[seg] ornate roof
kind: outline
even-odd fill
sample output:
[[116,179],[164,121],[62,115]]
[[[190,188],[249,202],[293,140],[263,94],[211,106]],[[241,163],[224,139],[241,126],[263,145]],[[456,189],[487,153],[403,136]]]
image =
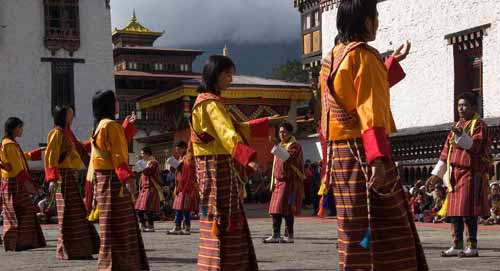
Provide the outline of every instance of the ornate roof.
[[160,36],[164,33],[162,32],[155,32],[137,22],[137,19],[136,14],[134,9],[131,19],[131,21],[122,29],[115,28],[113,35],[118,34],[138,34],[143,35]]

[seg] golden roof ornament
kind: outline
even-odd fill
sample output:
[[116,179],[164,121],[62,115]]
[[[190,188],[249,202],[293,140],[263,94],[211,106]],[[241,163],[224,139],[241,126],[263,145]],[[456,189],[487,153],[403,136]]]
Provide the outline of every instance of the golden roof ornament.
[[131,21],[122,29],[115,28],[113,34],[117,33],[128,34],[135,34],[154,35],[161,35],[164,33],[162,32],[155,32],[137,22],[137,19],[135,9],[134,9],[132,14]]

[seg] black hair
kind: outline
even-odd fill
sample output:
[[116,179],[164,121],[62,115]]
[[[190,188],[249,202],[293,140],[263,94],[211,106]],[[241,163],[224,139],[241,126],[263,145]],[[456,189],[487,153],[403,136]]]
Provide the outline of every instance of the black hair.
[[462,99],[466,100],[470,105],[477,108],[479,104],[479,99],[478,95],[475,94],[471,92],[464,92],[458,97],[457,102]]
[[203,67],[202,80],[198,89],[198,93],[205,93],[207,92],[212,93],[216,93],[218,92],[216,88],[218,77],[221,73],[227,71],[231,69],[235,70],[236,67],[233,61],[228,57],[220,55],[211,55]]
[[142,150],[144,153],[145,154],[150,156],[152,155],[152,151],[150,147],[147,146],[142,149]]
[[287,121],[283,121],[279,124],[278,128],[283,128],[287,130],[288,132],[293,133],[294,127],[293,129],[293,125],[289,122]]
[[99,90],[94,94],[92,101],[92,106],[93,110],[94,122],[95,128],[102,119],[106,118],[114,120],[116,115],[115,108],[116,98],[115,93],[111,90]]
[[14,134],[14,130],[19,127],[21,126],[22,127],[24,123],[23,122],[20,118],[14,117],[9,117],[5,123],[4,128],[5,135],[4,133],[4,138],[9,138],[7,139],[15,140]]
[[74,113],[74,107],[70,105],[68,105],[62,106],[58,105],[54,107],[53,112],[54,125],[57,126],[64,128],[67,126],[66,119],[68,112],[71,109]]
[[338,8],[337,18],[338,40],[339,42],[346,43],[354,41],[364,41],[368,34],[365,23],[366,19],[375,20],[378,14],[377,9],[377,0],[342,0]]
[[187,144],[186,142],[181,140],[182,141],[178,141],[175,145],[177,147],[187,149]]

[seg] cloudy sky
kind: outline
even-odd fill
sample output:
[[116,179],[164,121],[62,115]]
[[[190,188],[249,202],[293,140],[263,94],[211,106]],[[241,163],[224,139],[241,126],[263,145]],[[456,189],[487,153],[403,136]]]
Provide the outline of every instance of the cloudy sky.
[[112,21],[113,27],[123,27],[129,20],[133,9],[136,9],[138,20],[146,26],[157,31],[163,31],[167,32],[158,43],[170,46],[177,46],[220,42],[237,43],[268,43],[285,41],[297,38],[300,32],[300,19],[298,11],[293,7],[293,0],[112,0]]

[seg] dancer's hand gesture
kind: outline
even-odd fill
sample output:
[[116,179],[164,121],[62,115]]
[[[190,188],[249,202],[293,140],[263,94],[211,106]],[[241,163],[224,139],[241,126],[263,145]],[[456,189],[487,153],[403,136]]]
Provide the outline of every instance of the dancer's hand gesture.
[[407,41],[399,47],[392,55],[395,59],[399,62],[403,61],[408,55],[410,51],[411,47],[411,42],[409,41]]

